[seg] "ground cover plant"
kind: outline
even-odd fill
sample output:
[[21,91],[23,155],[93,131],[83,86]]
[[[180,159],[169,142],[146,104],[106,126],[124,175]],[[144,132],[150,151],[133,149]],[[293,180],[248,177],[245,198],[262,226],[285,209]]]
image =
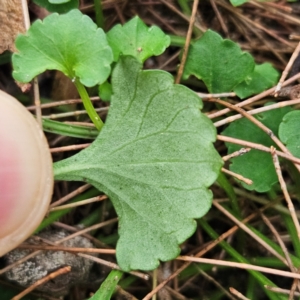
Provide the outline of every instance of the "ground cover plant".
[[[78,121],[70,123],[41,119],[43,128],[48,134],[49,144],[62,146],[51,150],[54,154],[54,177],[58,181],[48,215],[37,229],[36,234],[49,226],[64,226],[58,220],[70,225],[88,226],[87,231],[105,227],[89,236],[99,249],[100,257],[110,252],[109,261],[115,256],[117,265],[95,257],[88,257],[116,270],[109,271],[102,267],[91,271],[92,284],[81,288],[77,286],[67,293],[66,299],[123,299],[149,299],[157,293],[160,299],[292,299],[297,296],[300,246],[300,228],[298,218],[299,145],[298,112],[294,106],[300,101],[294,97],[297,86],[283,87],[296,81],[297,75],[286,81],[279,76],[279,70],[285,68],[288,57],[273,51],[274,57],[258,62],[254,51],[253,55],[241,49],[242,39],[238,42],[222,37],[213,27],[204,29],[194,20],[198,2],[178,1],[179,8],[189,17],[189,28],[186,38],[167,34],[157,26],[147,26],[138,14],[134,14],[121,25],[117,23],[105,31],[102,7],[95,5],[95,20],[77,8],[78,2],[35,1],[53,13],[33,23],[26,33],[18,36],[15,43],[17,51],[12,56],[12,78],[21,83],[27,83],[45,72],[52,78],[50,70],[60,71],[60,80],[81,97],[70,109],[59,108],[51,118],[59,115]],[[220,1],[214,1],[222,8],[243,20],[245,28],[254,24],[241,16],[234,6],[243,3]],[[174,47],[179,45],[183,48],[170,59],[178,58],[179,67],[169,71],[161,70],[166,57],[174,53]],[[87,208],[59,205],[68,200],[79,205],[90,203]],[[98,95],[103,106],[96,108],[90,95]],[[84,117],[77,117],[80,102],[91,123]],[[294,99],[278,103],[274,94]],[[253,7],[268,10],[268,4],[251,3]],[[11,299],[11,290],[3,284],[2,291]],[[162,2],[177,13],[179,9],[169,2]],[[246,269],[230,276],[232,267]],[[44,245],[40,246],[24,244],[29,249],[43,249]],[[211,248],[213,252],[209,259],[201,258]],[[214,266],[222,265],[213,280]],[[228,28],[220,19],[222,29],[228,36]],[[283,66],[269,63],[277,57]],[[161,59],[160,68],[150,67]],[[45,107],[50,107],[56,102],[52,99]],[[153,288],[149,287],[149,274],[152,278]],[[283,241],[281,230],[289,237]],[[82,140],[93,140],[88,144],[82,144]],[[265,45],[270,51],[270,42],[266,40]],[[71,155],[67,150],[78,150]],[[62,250],[52,245],[54,251]],[[276,35],[277,40],[283,42],[281,37]],[[172,287],[168,282],[174,279]]]

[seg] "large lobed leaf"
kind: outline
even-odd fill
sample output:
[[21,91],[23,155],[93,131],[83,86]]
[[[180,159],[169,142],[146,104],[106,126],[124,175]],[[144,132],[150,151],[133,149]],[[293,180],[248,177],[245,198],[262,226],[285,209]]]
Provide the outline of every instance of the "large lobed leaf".
[[101,28],[97,28],[96,24],[87,16],[82,14],[79,10],[75,9],[63,15],[59,15],[56,13],[51,14],[42,21],[38,20],[34,22],[26,34],[18,36],[16,40],[16,46],[20,53],[14,54],[12,59],[14,67],[13,77],[18,81],[23,82],[29,82],[34,77],[47,69],[54,69],[59,70],[70,78],[79,77],[81,82],[88,87],[104,82],[110,74],[110,65],[113,59],[112,52],[107,42],[105,34]]
[[[268,192],[278,180],[271,155],[268,153],[261,151],[252,149],[249,153],[233,158],[230,167],[232,171],[242,175],[247,178],[251,179],[253,182],[252,186],[244,183],[240,183],[248,190],[255,190],[258,192]],[[242,118],[230,124],[222,133],[224,135],[244,140],[261,144],[268,147],[274,144],[269,135],[264,132],[249,120],[244,118]],[[276,135],[278,135],[278,131],[279,125],[284,115],[292,109],[288,107],[284,107],[275,110],[267,111],[256,116],[256,118],[269,128]],[[240,149],[241,146],[229,143],[226,143],[228,150],[228,154],[232,153]]]
[[115,62],[119,59],[120,54],[126,55],[130,55],[136,57],[140,62],[144,62],[148,58],[152,56],[156,56],[162,54],[165,50],[170,44],[170,37],[163,32],[160,28],[156,26],[151,26],[149,29],[146,24],[137,16],[132,19],[123,25],[123,26],[119,24],[113,27],[107,34],[107,39],[113,51]]
[[157,268],[160,260],[165,261],[175,258],[180,252],[179,244],[192,235],[196,227],[195,218],[200,218],[207,212],[211,205],[212,196],[211,191],[207,189],[217,178],[222,162],[213,145],[216,134],[215,129],[210,120],[199,111],[202,106],[201,100],[191,91],[182,85],[174,85],[172,75],[162,71],[141,71],[141,65],[134,57],[122,57],[115,67],[112,76],[113,95],[111,106],[106,123],[99,135],[90,147],[70,158],[55,164],[55,178],[61,180],[83,180],[90,183],[108,195],[113,203],[119,218],[119,240],[117,246],[117,261],[124,270],[137,269],[149,270]]
[[183,78],[186,79],[191,75],[203,80],[209,92],[213,93],[228,92],[232,91],[235,86],[243,81],[254,69],[254,61],[250,54],[245,52],[242,52],[238,45],[230,40],[224,39],[218,34],[208,29],[203,36],[198,40],[191,44],[184,71]]

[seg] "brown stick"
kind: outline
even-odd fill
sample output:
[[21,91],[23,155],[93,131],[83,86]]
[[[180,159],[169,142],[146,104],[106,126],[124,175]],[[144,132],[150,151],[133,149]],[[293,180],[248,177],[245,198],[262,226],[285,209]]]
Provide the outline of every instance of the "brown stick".
[[184,68],[188,53],[190,43],[192,34],[193,27],[195,22],[195,16],[196,14],[199,1],[200,0],[194,0],[192,12],[189,24],[189,26],[186,39],[182,57],[181,61],[177,75],[175,82],[175,83],[179,84],[181,79]]

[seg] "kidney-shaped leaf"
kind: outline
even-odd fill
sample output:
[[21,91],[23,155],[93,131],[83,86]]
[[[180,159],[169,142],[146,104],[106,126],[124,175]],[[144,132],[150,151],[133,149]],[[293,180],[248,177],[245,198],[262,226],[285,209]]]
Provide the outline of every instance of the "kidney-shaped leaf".
[[160,260],[165,261],[175,258],[179,253],[179,244],[192,235],[196,227],[194,219],[203,216],[211,206],[212,192],[207,189],[217,178],[222,162],[212,143],[215,139],[216,131],[210,120],[198,110],[202,107],[201,100],[189,89],[180,85],[174,85],[172,76],[164,71],[140,71],[141,65],[134,57],[123,57],[116,66],[112,75],[113,98],[111,106],[105,126],[91,146],[72,157],[55,164],[55,178],[61,180],[83,180],[90,183],[109,196],[119,217],[119,240],[117,246],[117,261],[124,270],[137,269],[151,270],[156,268]]
[[288,113],[284,116],[282,121],[279,127],[279,136],[282,142],[286,144],[291,153],[297,157],[300,157],[300,111],[298,110],[296,111],[292,111]]
[[20,53],[14,54],[12,59],[14,68],[13,76],[17,81],[24,82],[28,82],[34,77],[47,69],[54,69],[59,70],[70,78],[79,77],[81,82],[87,86],[93,86],[106,80],[110,73],[110,65],[113,59],[112,52],[107,42],[105,34],[102,29],[98,28],[94,22],[87,16],[82,14],[79,10],[75,9],[63,15],[59,15],[55,13],[51,14],[42,21],[38,20],[34,22],[26,34],[18,36],[16,40],[16,46]]
[[183,79],[187,79],[191,74],[203,80],[210,93],[231,92],[234,87],[245,79],[247,75],[253,71],[254,67],[254,61],[250,54],[242,51],[238,45],[232,41],[227,39],[223,39],[220,35],[208,29],[203,36],[198,40],[191,44],[188,55],[183,75]]
[[122,26],[119,24],[113,27],[107,34],[107,38],[110,45],[113,51],[114,56],[114,60],[117,61],[121,53],[124,55],[130,55],[136,57],[139,61],[144,62],[148,58],[152,56],[156,56],[162,54],[165,50],[170,44],[170,37],[163,32],[159,27],[155,26],[147,27],[145,23],[137,16]]

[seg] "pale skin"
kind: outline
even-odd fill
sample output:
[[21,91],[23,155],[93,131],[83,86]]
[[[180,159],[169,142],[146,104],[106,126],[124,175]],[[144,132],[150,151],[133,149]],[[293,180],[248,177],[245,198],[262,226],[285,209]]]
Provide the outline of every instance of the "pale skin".
[[45,138],[43,134],[32,115],[14,98],[0,90],[0,134],[1,138],[0,157],[0,257],[14,248],[32,234],[44,217],[47,211],[51,198],[53,185],[52,162],[50,152]]

